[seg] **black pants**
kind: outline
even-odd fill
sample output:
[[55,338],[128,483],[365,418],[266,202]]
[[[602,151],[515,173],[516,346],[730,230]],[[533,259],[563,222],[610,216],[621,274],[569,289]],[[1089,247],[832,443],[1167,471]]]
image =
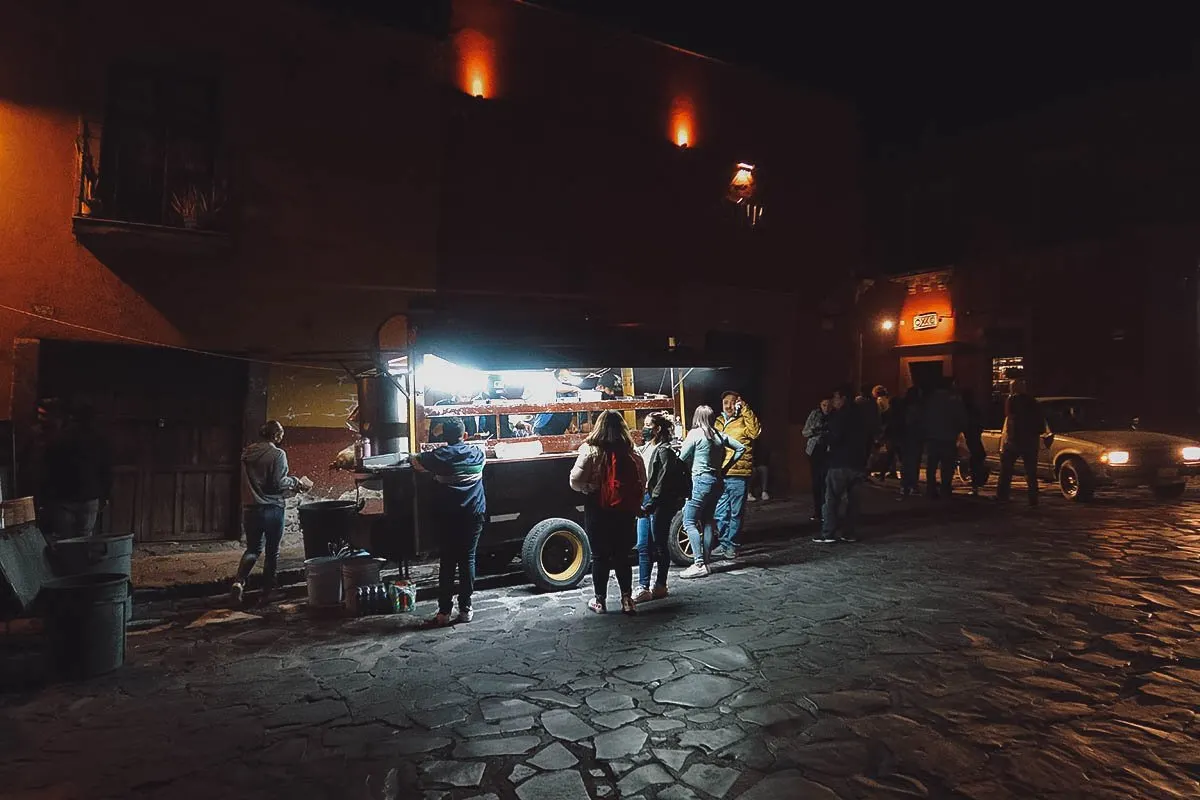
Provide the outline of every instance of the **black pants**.
[[265,556],[263,574],[263,584],[265,589],[272,589],[275,584],[279,552],[284,530],[284,507],[271,505],[254,505],[243,507],[242,521],[246,542],[246,548],[240,561],[235,583],[244,584],[265,546]]
[[630,554],[636,543],[636,516],[632,513],[599,507],[596,497],[589,495],[585,503],[584,524],[592,552],[592,567],[595,596],[603,602],[606,598],[610,570],[615,574],[622,595],[632,594],[632,569]]
[[1019,457],[1022,460],[1027,482],[1028,499],[1031,506],[1036,506],[1038,502],[1038,479],[1037,475],[1038,461],[1038,442],[1024,447],[1008,446],[1001,453],[997,492],[997,500],[1008,500],[1011,492],[1011,485],[1015,464]]
[[825,500],[826,482],[828,470],[826,464],[827,454],[818,448],[810,457],[811,487],[813,502],[814,514],[818,519],[822,518]]
[[985,484],[986,454],[980,435],[976,433],[967,437],[967,444],[969,452],[972,486],[975,490],[980,488]]
[[443,518],[435,522],[440,543],[440,560],[438,597],[439,613],[451,614],[456,569],[459,581],[458,606],[460,611],[471,610],[476,568],[476,551],[483,528],[483,518],[479,516],[469,516],[461,518]]
[[927,493],[932,496],[938,494],[938,487],[937,474],[940,467],[941,473],[940,477],[941,493],[948,495],[952,493],[952,484],[957,461],[957,445],[955,441],[948,441],[928,440],[926,444],[927,452],[926,483]]

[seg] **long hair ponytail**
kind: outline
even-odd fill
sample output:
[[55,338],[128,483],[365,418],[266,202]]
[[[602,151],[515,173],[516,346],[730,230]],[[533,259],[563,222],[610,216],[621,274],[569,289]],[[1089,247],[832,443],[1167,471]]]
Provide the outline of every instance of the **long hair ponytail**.
[[714,411],[712,407],[705,405],[701,405],[696,408],[693,419],[693,427],[700,429],[705,438],[711,441],[716,438],[717,432],[713,426]]

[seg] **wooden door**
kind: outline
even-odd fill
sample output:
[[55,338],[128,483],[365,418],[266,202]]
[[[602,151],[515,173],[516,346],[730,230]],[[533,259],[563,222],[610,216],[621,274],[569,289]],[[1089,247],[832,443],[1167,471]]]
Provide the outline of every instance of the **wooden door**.
[[39,392],[42,397],[56,397],[67,403],[87,403],[96,408],[99,428],[109,440],[113,451],[114,482],[112,503],[100,522],[103,531],[114,533],[134,532],[137,541],[177,541],[234,538],[238,537],[238,488],[242,409],[246,385],[246,368],[242,362],[173,351],[110,345],[44,342],[39,357]]

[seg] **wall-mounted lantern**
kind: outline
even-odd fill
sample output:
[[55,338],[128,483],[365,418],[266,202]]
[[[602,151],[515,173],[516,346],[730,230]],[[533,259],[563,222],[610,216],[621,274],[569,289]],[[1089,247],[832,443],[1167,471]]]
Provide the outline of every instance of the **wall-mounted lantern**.
[[474,97],[482,99],[494,98],[497,93],[495,70],[496,61],[494,44],[490,39],[477,31],[468,29],[459,33],[455,41],[458,58],[458,85],[461,91]]
[[695,115],[693,106],[690,99],[686,97],[677,97],[673,103],[670,116],[669,131],[670,138],[676,146],[682,149],[695,145]]

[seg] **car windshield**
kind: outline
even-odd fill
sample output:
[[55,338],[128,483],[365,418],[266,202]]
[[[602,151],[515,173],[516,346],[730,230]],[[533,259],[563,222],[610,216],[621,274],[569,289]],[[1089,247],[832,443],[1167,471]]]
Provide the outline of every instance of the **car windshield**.
[[1103,407],[1098,401],[1091,399],[1070,399],[1062,400],[1043,401],[1042,406],[1051,430],[1056,433],[1067,433],[1081,431],[1126,430],[1130,428],[1129,423],[1109,419],[1106,415]]

